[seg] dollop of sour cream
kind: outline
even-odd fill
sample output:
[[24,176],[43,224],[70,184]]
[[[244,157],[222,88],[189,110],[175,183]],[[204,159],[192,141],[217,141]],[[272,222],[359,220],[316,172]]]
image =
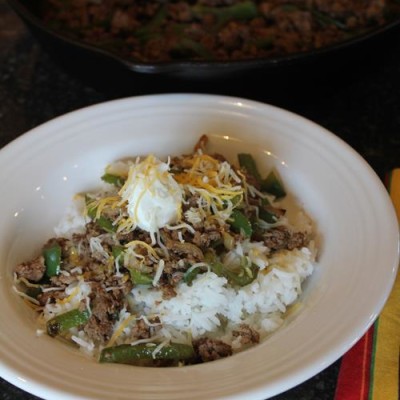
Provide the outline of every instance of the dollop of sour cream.
[[120,192],[120,196],[127,202],[128,213],[134,224],[143,230],[152,233],[169,224],[177,223],[181,218],[183,194],[182,190],[169,171],[169,165],[162,162],[153,155],[150,155],[141,162],[137,162],[130,167],[128,177]]

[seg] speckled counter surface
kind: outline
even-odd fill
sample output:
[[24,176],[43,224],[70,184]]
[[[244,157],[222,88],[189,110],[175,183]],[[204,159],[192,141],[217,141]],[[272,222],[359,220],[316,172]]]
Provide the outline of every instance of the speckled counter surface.
[[[382,178],[387,171],[400,163],[400,34],[396,33],[379,45],[379,50],[368,52],[350,68],[343,68],[327,72],[314,80],[312,76],[299,76],[308,83],[298,87],[273,87],[269,80],[255,82],[239,79],[226,85],[196,85],[186,82],[182,84],[144,85],[131,89],[128,93],[120,90],[104,90],[86,83],[55,63],[25,27],[4,0],[0,0],[0,147],[32,128],[57,116],[82,107],[122,96],[151,93],[180,91],[229,94],[266,102],[287,108],[308,118],[329,129],[348,143],[364,157]],[[339,360],[319,374],[301,385],[278,396],[274,400],[333,400],[340,364]],[[0,380],[0,400],[32,400],[37,398],[13,386],[4,380]]]

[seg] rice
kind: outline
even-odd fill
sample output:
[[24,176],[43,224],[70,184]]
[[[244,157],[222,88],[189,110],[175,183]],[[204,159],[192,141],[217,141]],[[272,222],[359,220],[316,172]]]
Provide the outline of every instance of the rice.
[[[299,250],[278,252],[271,260],[273,267],[269,269],[267,273],[260,273],[255,281],[248,285],[238,289],[227,286],[227,280],[211,272],[198,276],[189,287],[186,283],[180,283],[176,290],[177,296],[168,300],[162,300],[162,293],[152,288],[137,287],[132,290],[132,294],[136,301],[141,304],[141,310],[144,315],[157,315],[166,329],[172,328],[186,332],[189,337],[197,338],[205,334],[222,334],[226,340],[240,324],[244,323],[254,326],[254,321],[257,321],[257,328],[262,336],[273,331],[279,327],[288,306],[296,302],[302,292],[301,285],[305,278],[312,274],[314,258],[312,253],[306,248]],[[231,322],[224,332],[221,327],[224,317]]]
[[68,206],[60,221],[54,229],[56,236],[60,237],[71,238],[72,234],[77,233],[83,234],[85,231],[85,224],[90,220],[86,217],[84,212],[85,208],[85,202],[83,196],[75,196],[73,203]]

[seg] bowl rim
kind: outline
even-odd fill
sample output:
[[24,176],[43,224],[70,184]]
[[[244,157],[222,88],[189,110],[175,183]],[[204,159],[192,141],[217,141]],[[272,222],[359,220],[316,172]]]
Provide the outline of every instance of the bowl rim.
[[[345,153],[350,155],[363,166],[375,185],[379,185],[383,196],[384,192],[382,183],[368,164],[345,142],[319,125],[289,111],[273,106],[250,100],[234,97],[200,94],[164,94],[160,95],[154,95],[140,96],[110,101],[86,107],[58,117],[39,126],[29,131],[4,147],[0,152],[0,160],[5,153],[16,151],[26,140],[33,141],[47,132],[57,127],[59,123],[73,122],[82,117],[88,117],[103,109],[110,107],[114,110],[125,106],[145,103],[150,104],[154,99],[158,100],[163,104],[169,104],[171,100],[180,101],[185,104],[188,100],[193,99],[203,104],[216,102],[222,106],[230,106],[241,103],[241,107],[256,108],[257,112],[267,109],[281,117],[287,117],[294,121],[303,123],[311,130],[313,135],[322,135],[338,146],[344,146]],[[326,352],[326,360],[319,359],[319,365],[309,365],[300,371],[292,372],[298,384],[320,371],[338,358],[338,351],[343,353],[363,335],[359,330],[356,335],[351,336],[352,342],[341,343]],[[0,372],[6,379],[25,390],[27,390],[26,384],[13,375],[14,371],[8,371],[8,376],[0,367]],[[399,240],[399,233],[397,228],[397,257],[393,262],[391,280],[386,284],[392,288],[398,266],[399,252],[398,246]],[[252,398],[261,398],[263,388],[257,387],[251,393],[245,392]],[[380,298],[380,303],[377,308],[382,309],[390,291]],[[37,395],[45,393],[43,385],[36,382]],[[374,322],[374,318],[370,318],[363,326],[364,332]],[[61,391],[52,394],[61,394],[67,398],[74,398]],[[241,399],[244,393],[238,393],[234,398]],[[274,391],[282,382],[278,380],[275,383]],[[393,205],[391,209],[392,216],[395,216]],[[391,227],[394,231],[394,222]],[[0,366],[4,364],[0,361]],[[284,389],[289,389],[292,385]]]

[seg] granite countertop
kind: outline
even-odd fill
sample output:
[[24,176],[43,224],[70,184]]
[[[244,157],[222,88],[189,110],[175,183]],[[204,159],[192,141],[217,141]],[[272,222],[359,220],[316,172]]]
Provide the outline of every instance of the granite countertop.
[[[179,91],[230,94],[266,102],[286,108],[312,120],[332,131],[358,151],[382,178],[387,171],[400,163],[400,33],[393,33],[378,44],[359,55],[351,63],[332,68],[306,71],[296,78],[297,84],[288,84],[290,77],[281,84],[257,76],[257,83],[244,78],[221,85],[185,82],[165,83],[158,85],[135,85],[124,91],[119,88],[104,88],[80,77],[57,63],[43,49],[4,0],[0,1],[0,147],[32,128],[57,116],[82,107],[122,96],[150,93]],[[290,400],[333,399],[340,364],[339,360],[319,374],[297,387],[273,398],[277,400]],[[13,386],[4,380],[0,380],[0,400],[32,400],[37,398]]]

